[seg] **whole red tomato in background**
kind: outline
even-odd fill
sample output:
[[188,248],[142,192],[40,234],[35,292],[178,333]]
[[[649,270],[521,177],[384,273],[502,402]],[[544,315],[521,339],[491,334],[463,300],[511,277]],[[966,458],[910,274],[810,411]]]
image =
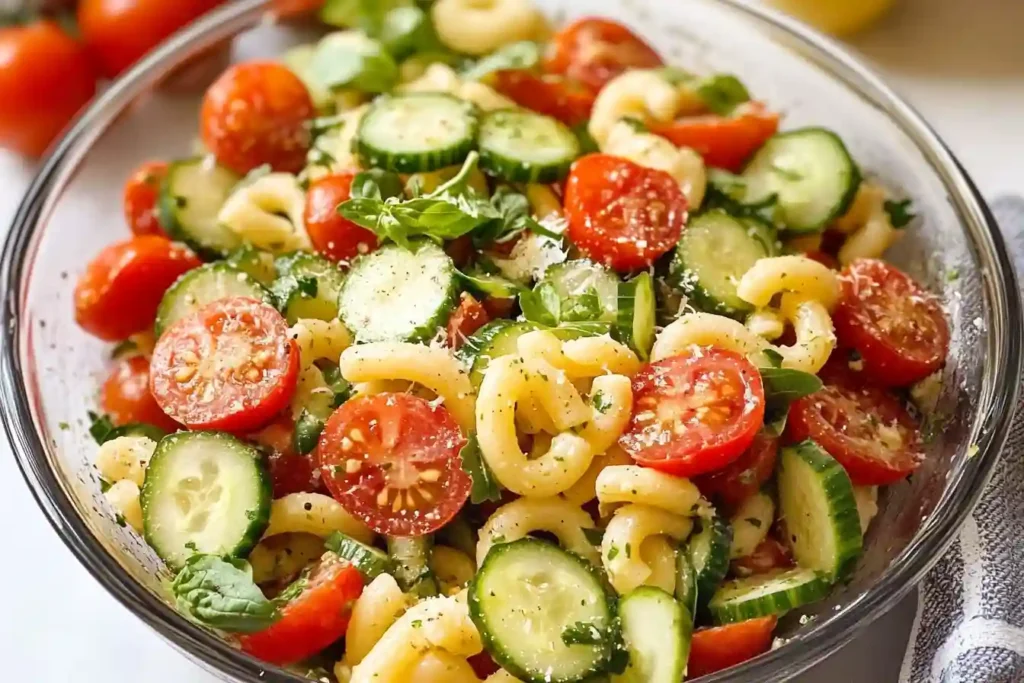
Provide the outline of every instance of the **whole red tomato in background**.
[[89,101],[95,92],[96,75],[84,47],[51,21],[44,20],[22,26],[0,27],[0,112],[0,145],[27,156],[40,156],[83,105]]
[[220,4],[221,0],[80,0],[77,11],[79,30],[90,53],[104,76],[115,77],[133,64],[153,48],[181,28]]

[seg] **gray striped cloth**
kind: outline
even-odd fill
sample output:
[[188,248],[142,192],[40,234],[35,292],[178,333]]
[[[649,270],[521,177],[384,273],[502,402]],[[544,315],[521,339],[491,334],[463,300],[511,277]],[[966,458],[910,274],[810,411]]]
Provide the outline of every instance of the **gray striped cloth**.
[[[1024,456],[1024,406],[1019,404],[1014,424],[992,479],[980,502],[959,533],[957,541],[926,578],[919,590],[919,603],[909,647],[904,660],[900,678],[901,683],[1024,683]],[[1006,237],[1019,274],[1024,275],[1024,198],[1009,197],[997,199],[991,206]]]

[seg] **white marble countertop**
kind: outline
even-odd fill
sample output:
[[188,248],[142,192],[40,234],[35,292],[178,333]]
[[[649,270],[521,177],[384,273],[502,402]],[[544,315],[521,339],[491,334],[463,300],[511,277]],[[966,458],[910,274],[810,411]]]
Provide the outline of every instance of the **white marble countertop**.
[[[1024,4],[1010,0],[903,0],[888,21],[854,43],[933,124],[989,197],[1024,191],[1024,127],[1020,122],[1024,107],[1024,43],[1018,37],[1024,22]],[[38,683],[62,683],[69,680],[110,683],[212,683],[215,679],[180,656],[101,589],[63,547],[38,510],[12,460],[5,442],[0,445],[0,519],[5,519],[6,561],[0,563],[0,584],[6,587],[0,627],[0,648],[6,670],[2,680]],[[868,633],[803,677],[802,681],[895,681],[913,610],[912,602],[905,602]],[[33,169],[14,158],[0,154],[0,216],[10,217]]]

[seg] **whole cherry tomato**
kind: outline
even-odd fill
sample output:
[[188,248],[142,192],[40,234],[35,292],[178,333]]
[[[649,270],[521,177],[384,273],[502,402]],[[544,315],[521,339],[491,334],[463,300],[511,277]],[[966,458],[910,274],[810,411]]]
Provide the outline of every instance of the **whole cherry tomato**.
[[169,432],[178,430],[181,426],[162,411],[150,391],[149,376],[150,361],[142,356],[132,356],[118,361],[101,389],[101,407],[110,417],[115,427],[132,423],[144,423],[151,424]]
[[95,95],[96,75],[84,47],[50,21],[40,21],[29,25],[0,28],[0,145],[32,158],[41,155],[75,115]]
[[160,224],[157,207],[160,186],[167,172],[168,164],[154,161],[144,163],[134,171],[126,182],[124,189],[124,207],[125,217],[131,231],[137,235],[163,235],[164,231]]
[[573,80],[582,83],[596,92],[616,76],[630,69],[647,69],[662,66],[663,62],[657,52],[642,39],[625,26],[607,19],[590,17],[577,20],[559,31],[553,38],[544,66],[549,73],[564,75]]
[[306,229],[314,248],[327,259],[338,262],[349,262],[357,256],[376,249],[378,242],[376,235],[372,232],[339,215],[337,206],[351,198],[351,186],[356,173],[352,172],[329,175],[319,179],[311,184],[307,193],[304,217]]

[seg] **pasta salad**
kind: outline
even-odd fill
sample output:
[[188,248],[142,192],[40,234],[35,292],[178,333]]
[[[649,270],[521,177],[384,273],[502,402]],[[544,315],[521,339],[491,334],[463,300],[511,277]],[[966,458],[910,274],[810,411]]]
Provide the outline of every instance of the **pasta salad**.
[[318,680],[359,683],[473,681],[677,683],[738,664],[770,649],[778,619],[825,596],[854,570],[883,487],[910,476],[924,457],[919,416],[936,392],[951,333],[938,299],[881,257],[914,218],[909,205],[863,175],[839,136],[824,127],[790,129],[733,74],[697,75],[667,64],[644,39],[615,21],[588,16],[555,29],[528,0],[326,3],[321,16],[333,31],[274,60],[233,64],[206,92],[199,117],[203,155],[143,164],[125,185],[124,212],[134,237],[104,248],[88,265],[75,290],[75,318],[86,331],[117,346],[92,429],[101,484],[118,521],[139,533],[169,570],[169,591],[181,613],[255,657]]

